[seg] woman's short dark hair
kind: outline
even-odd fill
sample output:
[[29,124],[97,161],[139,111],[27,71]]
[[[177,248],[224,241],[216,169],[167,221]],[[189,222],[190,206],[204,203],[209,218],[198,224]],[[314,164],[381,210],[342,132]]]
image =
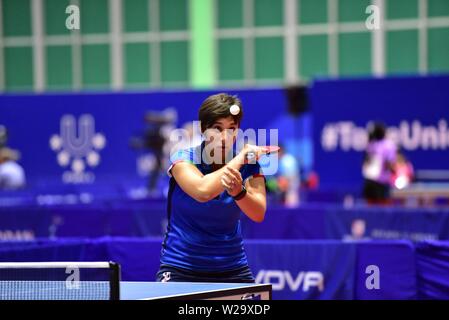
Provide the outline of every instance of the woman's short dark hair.
[[[209,96],[202,104],[199,110],[199,120],[201,123],[201,131],[204,132],[214,124],[218,119],[222,118],[226,118],[231,116],[236,124],[240,126],[240,123],[243,116],[243,110],[242,105],[240,99],[236,96],[232,96],[228,94],[224,93],[221,93]],[[240,108],[240,112],[238,114],[234,115],[231,114],[230,109],[232,105],[236,105]]]
[[369,141],[379,141],[384,139],[386,135],[386,127],[384,123],[382,122],[374,122],[369,124],[369,128],[368,133],[369,131],[368,137],[369,135]]

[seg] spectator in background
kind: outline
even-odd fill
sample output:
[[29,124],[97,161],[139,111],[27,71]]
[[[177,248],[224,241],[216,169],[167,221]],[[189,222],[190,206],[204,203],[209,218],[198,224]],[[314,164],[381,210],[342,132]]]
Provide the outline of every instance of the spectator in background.
[[397,149],[393,141],[386,138],[386,129],[384,123],[370,123],[368,130],[368,145],[365,154],[362,170],[364,181],[363,194],[366,201],[370,204],[388,204],[390,201],[390,185],[393,173],[394,173],[394,165],[396,161],[396,157]]
[[293,155],[287,152],[282,145],[278,154],[279,158],[279,164],[278,173],[272,178],[267,181],[267,186],[268,190],[275,194],[284,205],[288,207],[298,207],[300,200],[299,196],[300,182],[300,170],[298,161]]
[[177,120],[177,111],[172,108],[167,108],[161,112],[153,111],[148,111],[145,116],[145,119],[147,126],[144,139],[145,147],[152,152],[156,160],[155,165],[149,176],[148,189],[151,195],[159,195],[158,182],[163,168],[163,164],[167,151],[164,147],[169,141],[170,132],[175,128],[175,124]]
[[14,190],[19,189],[25,187],[26,182],[25,179],[25,174],[23,168],[16,162],[19,158],[19,154],[18,152],[6,147],[0,148],[0,190]]
[[154,161],[149,167],[149,175],[147,188],[149,196],[160,196],[161,192],[159,185],[160,176],[163,171],[163,163],[165,163],[169,153],[170,147],[170,134],[175,128],[175,124],[177,120],[177,111],[173,108],[168,108],[162,111],[149,110],[144,116],[144,120],[146,124],[145,130],[139,137],[131,137],[130,142],[130,147],[137,150],[142,150],[149,151]]
[[7,142],[8,138],[8,133],[7,128],[3,125],[0,124],[0,149],[4,147],[6,147]]
[[405,188],[410,185],[414,178],[414,169],[411,163],[406,157],[402,151],[398,149],[396,157],[396,161],[393,166],[394,168],[394,172],[392,178],[391,184],[397,189],[401,189]]

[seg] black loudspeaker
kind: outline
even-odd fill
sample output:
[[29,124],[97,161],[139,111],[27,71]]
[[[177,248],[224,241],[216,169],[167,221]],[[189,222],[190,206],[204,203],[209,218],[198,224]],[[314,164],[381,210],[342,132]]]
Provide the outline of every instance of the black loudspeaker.
[[293,86],[285,88],[285,93],[287,100],[287,107],[290,115],[297,116],[309,110],[307,91],[307,87],[303,86]]

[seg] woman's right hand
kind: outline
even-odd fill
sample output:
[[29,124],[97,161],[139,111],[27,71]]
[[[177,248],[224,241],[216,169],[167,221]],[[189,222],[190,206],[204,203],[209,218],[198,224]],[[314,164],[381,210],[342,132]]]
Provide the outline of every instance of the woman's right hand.
[[241,152],[242,155],[244,159],[245,163],[254,163],[259,160],[262,155],[266,153],[265,149],[256,145],[246,144],[245,144]]

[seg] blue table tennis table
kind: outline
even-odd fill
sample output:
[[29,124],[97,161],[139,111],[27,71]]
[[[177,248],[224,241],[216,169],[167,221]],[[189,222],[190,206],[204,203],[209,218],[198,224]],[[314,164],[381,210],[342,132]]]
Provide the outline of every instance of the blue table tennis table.
[[[160,299],[167,300],[271,300],[272,290],[271,284],[214,283],[160,282],[120,282],[119,297],[120,300],[156,300]],[[111,298],[110,291],[110,284],[106,281],[82,281],[75,285],[62,281],[0,281],[0,300],[102,300],[117,299],[117,297]]]
[[443,200],[444,198],[446,204],[449,203],[449,183],[414,183],[409,186],[403,189],[392,189],[392,198],[400,200],[404,203],[412,201],[409,200],[417,200],[418,204],[423,206],[435,204],[436,200],[439,199]]
[[198,283],[176,282],[121,282],[120,287],[120,300],[150,300],[159,299],[190,300],[194,299],[205,300],[251,300],[255,299],[262,300],[271,300],[272,288],[271,284],[253,284],[231,283]]
[[[120,281],[120,266],[113,262],[5,262],[0,264],[0,300],[144,300],[167,299],[183,300],[202,299],[251,300],[270,300],[272,295],[272,284],[222,283],[176,282],[132,282]],[[95,282],[91,277],[96,276]]]

